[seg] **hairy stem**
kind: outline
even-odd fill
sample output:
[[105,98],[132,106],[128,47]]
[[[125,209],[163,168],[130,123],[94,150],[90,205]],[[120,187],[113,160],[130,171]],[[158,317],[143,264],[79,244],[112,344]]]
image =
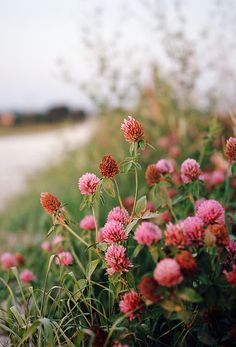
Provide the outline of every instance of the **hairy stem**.
[[138,192],[138,172],[136,166],[135,168],[135,194],[133,207],[131,215],[131,220],[133,219],[135,211],[136,204],[137,200]]
[[167,206],[171,213],[171,214],[173,217],[175,221],[176,222],[177,222],[177,218],[175,212],[174,212],[171,199],[169,197],[168,192],[165,186],[163,186],[163,190],[166,198],[166,202]]
[[98,242],[98,226],[96,217],[94,205],[92,205],[92,211],[95,223],[96,235],[95,243]]
[[67,224],[63,224],[64,227],[76,238],[87,247],[89,247],[89,244],[85,241],[70,228]]
[[116,179],[114,179],[115,187],[116,187],[117,195],[121,208],[124,209],[124,205],[123,205],[119,190],[119,189]]

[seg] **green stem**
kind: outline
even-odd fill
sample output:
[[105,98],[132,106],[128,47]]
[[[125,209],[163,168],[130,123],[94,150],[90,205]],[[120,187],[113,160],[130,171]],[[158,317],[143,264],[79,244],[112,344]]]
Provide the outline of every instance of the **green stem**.
[[177,218],[174,211],[172,207],[172,204],[169,204],[168,206],[173,217],[175,221],[176,222],[177,222]]
[[27,303],[24,292],[22,286],[22,285],[19,279],[18,273],[18,271],[16,276],[15,276],[19,287],[20,289],[21,294],[24,304],[26,310],[27,308]]
[[71,252],[74,258],[78,265],[81,269],[81,270],[86,277],[86,272],[84,267],[77,256],[74,250],[72,243],[70,242],[69,244]]
[[43,289],[42,298],[40,312],[41,312],[41,316],[43,319],[44,315],[45,307],[46,305],[44,304],[46,299],[46,288],[49,272],[51,268],[52,264],[53,261],[56,256],[57,255],[51,255],[49,261],[47,268],[46,274],[43,286]]
[[175,221],[176,222],[177,222],[177,218],[173,209],[172,202],[168,195],[168,192],[165,186],[163,186],[163,189],[165,193],[167,205]]
[[92,205],[92,211],[95,223],[96,234],[96,238],[95,243],[98,242],[98,226],[96,217],[94,205]]
[[199,185],[200,185],[199,181],[196,181],[196,198],[198,201],[200,193],[200,189]]
[[135,168],[135,194],[133,207],[131,215],[131,219],[130,217],[131,220],[131,222],[134,216],[137,199],[138,193],[138,172],[136,166]]
[[193,209],[195,209],[195,204],[193,194],[190,192],[188,196],[189,196],[189,200],[190,200],[193,206]]
[[113,333],[116,329],[117,326],[124,320],[125,320],[125,318],[127,317],[123,316],[119,318],[113,323],[113,324],[109,332],[104,344],[104,347],[107,347],[110,339]]
[[114,179],[115,186],[117,191],[117,195],[121,208],[124,209],[124,205],[123,205],[119,190],[118,185],[116,179]]
[[70,228],[67,224],[63,224],[64,227],[76,238],[87,247],[89,247],[89,244],[85,241]]
[[201,166],[205,153],[205,146],[203,146],[201,151],[200,154],[198,161]]

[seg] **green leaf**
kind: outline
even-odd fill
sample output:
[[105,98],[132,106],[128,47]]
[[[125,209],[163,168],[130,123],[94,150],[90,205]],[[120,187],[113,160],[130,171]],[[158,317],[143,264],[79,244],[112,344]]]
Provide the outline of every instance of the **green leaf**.
[[236,162],[234,162],[231,167],[231,169],[232,175],[236,175]]
[[52,321],[49,319],[45,317],[44,318],[40,318],[39,321],[43,327],[44,335],[47,342],[48,347],[52,347],[54,346],[53,339],[53,334]]
[[146,141],[143,139],[141,139],[138,143],[138,148],[141,148],[139,149],[144,150],[146,147]]
[[82,344],[85,340],[85,334],[83,330],[78,330],[76,337],[76,342],[77,346],[81,346]]
[[30,325],[24,334],[22,339],[21,340],[18,345],[19,347],[27,340],[33,335],[39,326],[40,324],[39,320],[37,320],[33,322],[34,323]]
[[88,200],[87,196],[84,196],[81,202],[80,207],[80,211],[84,209],[87,205],[88,204]]
[[101,195],[101,181],[100,181],[96,188],[96,192],[95,193],[92,197],[92,203],[94,203],[94,202],[99,200]]
[[20,314],[15,306],[12,306],[10,309],[10,310],[14,316],[20,327],[22,328],[25,324],[24,320],[21,314]]
[[74,299],[77,301],[80,297],[84,291],[87,285],[87,280],[85,279],[80,279],[75,283],[73,292],[74,296]]
[[142,215],[146,210],[147,204],[147,200],[146,196],[142,196],[137,202],[135,207],[135,211],[137,215],[137,216],[141,217]]
[[97,266],[100,261],[101,260],[97,259],[92,261],[87,265],[86,270],[86,274],[89,281],[91,277]]
[[129,162],[125,162],[122,164],[121,171],[122,172],[126,174],[129,172],[132,167],[132,163],[130,160]]
[[191,288],[185,288],[178,292],[177,291],[177,296],[181,299],[185,301],[196,303],[201,302],[203,300],[201,296],[195,290]]
[[148,211],[146,212],[142,215],[142,219],[150,219],[155,218],[159,216],[159,213],[155,212],[150,212]]
[[142,170],[142,168],[140,164],[136,161],[134,161],[132,162],[133,166],[135,166],[138,170]]
[[114,288],[115,296],[116,297],[118,297],[123,288],[123,285],[121,281],[116,281]]
[[143,245],[138,244],[134,250],[133,255],[133,257],[135,257],[139,254],[143,247],[141,246]]
[[97,243],[96,247],[102,251],[104,251],[102,252],[106,251],[107,247],[108,247],[106,242],[99,242],[101,243]]
[[128,282],[130,286],[132,288],[136,287],[135,286],[135,278],[131,271],[127,272],[126,273],[127,284]]
[[12,267],[11,270],[15,277],[17,281],[20,291],[23,301],[26,303],[26,300],[22,285],[22,283],[20,279],[18,269],[16,267]]
[[104,190],[107,194],[108,196],[115,197],[116,194],[115,191],[114,183],[112,179],[105,179],[105,177],[102,181],[102,186]]
[[154,262],[155,263],[157,263],[159,255],[158,254],[158,249],[157,245],[152,245],[149,247],[149,251],[151,255]]
[[182,195],[181,195],[177,197],[172,200],[172,206],[176,205],[180,202],[184,200],[186,198]]
[[100,197],[100,201],[103,206],[105,202],[105,199],[101,193]]
[[47,238],[48,237],[52,234],[55,229],[56,226],[54,224],[49,230],[47,234]]
[[85,279],[79,279],[76,283],[79,290],[83,291],[86,287],[87,283],[87,280]]
[[131,233],[130,232],[137,223],[139,219],[137,218],[136,220],[135,218],[132,222],[127,225],[126,230],[127,234]]

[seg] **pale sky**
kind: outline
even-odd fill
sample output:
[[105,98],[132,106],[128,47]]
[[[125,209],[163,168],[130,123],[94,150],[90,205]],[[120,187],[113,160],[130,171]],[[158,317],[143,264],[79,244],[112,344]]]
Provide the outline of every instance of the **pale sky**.
[[[118,26],[125,30],[125,38],[121,47],[125,48],[141,42],[148,47],[150,38],[146,36],[145,27],[140,27],[138,18],[143,15],[143,9],[137,0],[108,0],[0,0],[0,110],[26,110],[43,109],[57,103],[65,103],[77,107],[89,104],[87,98],[73,86],[63,82],[56,62],[59,58],[65,61],[71,72],[75,74],[77,81],[89,81],[93,68],[92,62],[88,58],[80,39],[79,31],[82,24],[88,23],[96,34],[96,29],[104,36],[104,40],[111,41]],[[184,8],[187,19],[186,29],[194,38],[200,30],[206,20],[212,0],[187,0]],[[172,0],[160,0],[168,9],[168,19],[174,27],[173,5],[176,1]],[[93,16],[94,10],[98,6],[105,11],[101,29]],[[128,3],[128,7],[138,15],[135,21],[124,8],[124,5]]]

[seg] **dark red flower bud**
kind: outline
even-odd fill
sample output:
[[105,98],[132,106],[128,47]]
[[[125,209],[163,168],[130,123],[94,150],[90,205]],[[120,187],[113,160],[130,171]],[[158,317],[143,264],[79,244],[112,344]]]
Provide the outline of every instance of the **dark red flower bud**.
[[106,178],[113,178],[118,172],[118,166],[115,160],[110,156],[104,156],[100,164],[100,171],[102,176]]

